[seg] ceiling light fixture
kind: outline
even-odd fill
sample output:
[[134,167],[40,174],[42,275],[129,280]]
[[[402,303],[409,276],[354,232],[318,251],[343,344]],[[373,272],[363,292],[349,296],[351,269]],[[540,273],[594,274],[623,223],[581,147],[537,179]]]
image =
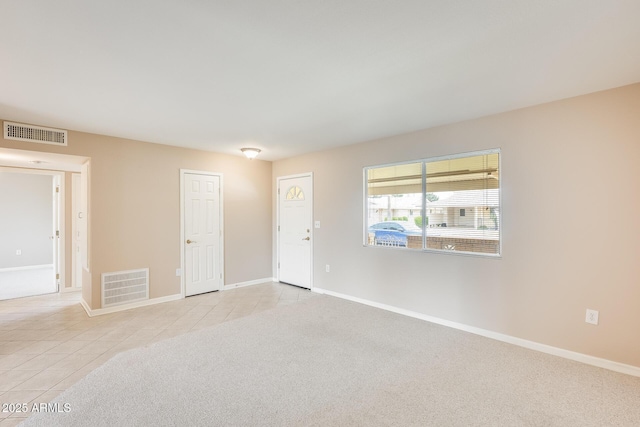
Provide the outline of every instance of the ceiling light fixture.
[[261,151],[260,149],[254,148],[242,148],[241,150],[245,155],[248,159],[252,159],[256,158]]

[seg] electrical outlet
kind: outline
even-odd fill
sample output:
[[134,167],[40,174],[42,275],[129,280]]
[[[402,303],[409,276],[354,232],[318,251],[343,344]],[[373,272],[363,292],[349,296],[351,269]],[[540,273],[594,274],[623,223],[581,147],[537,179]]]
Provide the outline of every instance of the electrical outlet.
[[327,264],[325,269],[328,274],[330,271],[330,265]]
[[17,249],[16,251],[16,255],[21,255],[21,253],[22,253],[20,249]]
[[599,312],[597,310],[587,309],[586,311],[586,315],[585,322],[590,324],[597,325],[598,325]]

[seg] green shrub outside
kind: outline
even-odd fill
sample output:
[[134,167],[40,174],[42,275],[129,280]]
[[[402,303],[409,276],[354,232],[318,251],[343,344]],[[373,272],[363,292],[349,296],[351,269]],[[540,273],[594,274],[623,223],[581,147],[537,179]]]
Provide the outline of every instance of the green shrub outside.
[[[422,228],[422,225],[423,217],[421,216],[414,218],[414,221],[417,227]],[[429,222],[427,221],[429,220],[427,216],[426,218],[425,225],[428,225]]]

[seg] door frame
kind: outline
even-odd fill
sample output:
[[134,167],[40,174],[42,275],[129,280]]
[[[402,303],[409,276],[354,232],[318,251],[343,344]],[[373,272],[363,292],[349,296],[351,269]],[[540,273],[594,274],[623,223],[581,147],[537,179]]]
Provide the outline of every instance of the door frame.
[[179,190],[180,198],[180,271],[179,271],[181,291],[180,293],[182,298],[186,298],[185,267],[185,205],[184,183],[186,174],[193,174],[219,177],[220,183],[220,230],[219,257],[221,276],[222,289],[224,289],[225,278],[224,257],[224,206],[223,201],[224,197],[223,184],[223,173],[185,169],[180,169],[180,192]]
[[[76,290],[80,290],[82,287],[82,272],[83,268],[82,263],[82,253],[75,253],[77,234],[79,233],[78,224],[79,215],[82,215],[81,210],[81,184],[82,178],[80,172],[71,172],[71,230],[72,228],[71,237],[71,281],[70,287]],[[80,273],[78,276],[78,269]]]
[[66,265],[64,256],[66,251],[65,242],[65,221],[66,217],[65,210],[66,199],[65,190],[65,172],[50,172],[53,176],[53,186],[54,234],[53,239],[54,251],[54,274],[56,274],[57,293],[63,292],[66,287]]
[[280,240],[280,233],[278,228],[280,224],[280,185],[282,180],[298,178],[310,178],[311,183],[310,212],[310,235],[311,239],[310,252],[310,283],[310,290],[313,290],[314,286],[314,205],[314,181],[313,172],[306,172],[308,173],[303,173],[278,177],[276,179],[276,222],[275,226],[276,240],[276,256],[275,265],[276,273],[275,277],[280,283],[280,270],[279,266],[281,245]]

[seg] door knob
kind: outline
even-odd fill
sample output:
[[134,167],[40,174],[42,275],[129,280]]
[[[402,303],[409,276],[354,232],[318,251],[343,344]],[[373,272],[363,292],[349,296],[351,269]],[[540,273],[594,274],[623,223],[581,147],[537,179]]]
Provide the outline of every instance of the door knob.
[[301,239],[304,240],[309,241],[310,239],[309,235],[308,237]]
[[193,243],[197,243],[196,241],[188,240],[186,240],[186,243],[189,244]]

